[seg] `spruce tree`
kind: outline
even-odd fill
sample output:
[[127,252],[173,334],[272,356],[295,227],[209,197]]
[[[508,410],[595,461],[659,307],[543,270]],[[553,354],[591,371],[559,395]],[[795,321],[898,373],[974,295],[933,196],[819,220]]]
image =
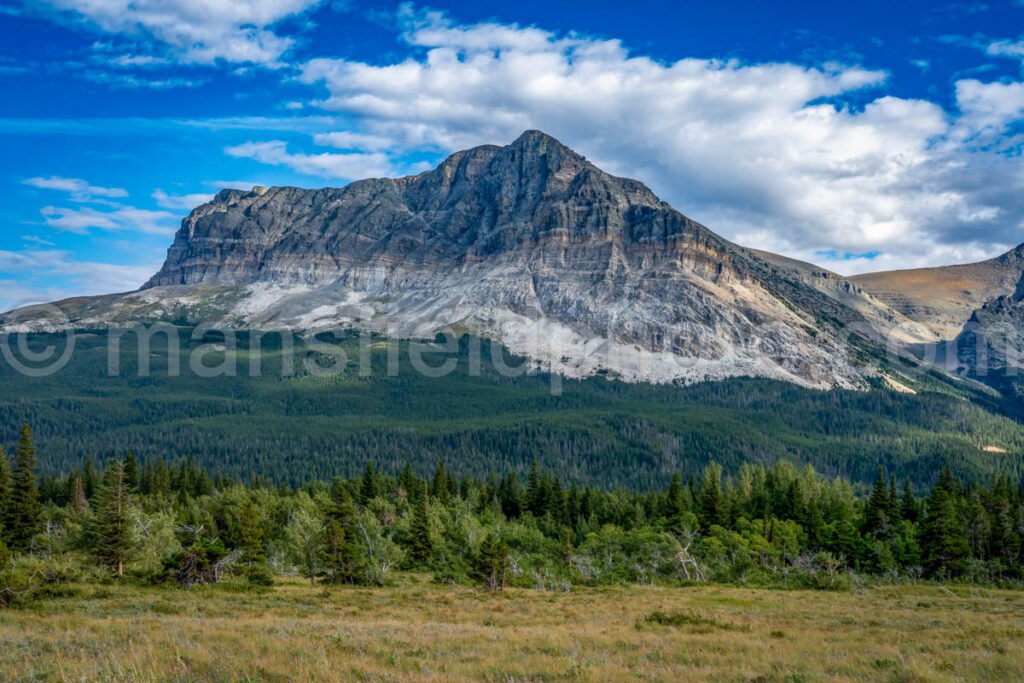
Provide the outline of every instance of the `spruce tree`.
[[429,496],[425,482],[422,487],[421,494],[414,509],[414,515],[410,526],[409,557],[416,564],[422,566],[428,562],[432,554],[433,546],[430,530],[429,517]]
[[12,550],[24,550],[28,548],[32,539],[41,528],[41,517],[42,511],[35,478],[36,456],[36,449],[33,443],[32,432],[28,425],[24,425],[16,448],[10,497],[5,518],[5,530],[8,543]]
[[722,518],[723,504],[721,490],[721,477],[722,467],[713,463],[704,468],[699,496],[702,529],[707,532],[711,526],[721,524]]
[[448,481],[443,460],[439,461],[435,473],[432,488],[430,493],[443,504],[447,503],[449,498]]
[[128,450],[125,456],[124,461],[125,478],[128,486],[133,492],[138,492],[141,480],[140,473],[140,469],[137,461],[132,451]]
[[99,479],[97,474],[93,456],[90,454],[86,456],[83,467],[83,484],[86,497],[89,499],[93,498],[99,485]]
[[499,591],[505,587],[507,574],[510,567],[509,547],[492,531],[487,535],[474,559],[474,575],[488,591]]
[[360,487],[360,502],[365,505],[378,496],[378,487],[376,475],[372,461],[368,461],[363,474]]
[[673,476],[666,498],[665,507],[663,513],[666,520],[666,527],[671,533],[679,534],[684,531],[683,514],[683,493],[680,473],[676,472]]
[[265,553],[264,542],[265,530],[261,516],[254,500],[250,498],[243,505],[238,515],[239,541],[239,548],[243,551],[245,560],[250,564],[259,564],[265,561]]
[[325,516],[324,537],[322,547],[322,556],[328,582],[339,584],[349,584],[358,583],[361,575],[359,559],[355,545],[356,523],[356,512],[354,504],[345,482],[339,478],[335,478],[330,490],[331,499]]
[[888,530],[889,492],[886,482],[884,469],[880,466],[878,469],[871,494],[865,506],[865,515],[864,532],[877,537],[885,535]]
[[88,510],[88,501],[85,495],[85,490],[82,476],[77,471],[71,475],[69,482],[68,493],[69,504],[76,515],[82,515]]
[[92,523],[93,550],[97,560],[120,576],[124,574],[124,566],[130,554],[132,542],[130,527],[130,493],[123,461],[114,461],[108,465],[104,474],[103,483],[95,498],[95,513]]
[[956,486],[952,479],[952,474],[944,470],[928,499],[926,517],[924,521],[921,542],[926,573],[931,576],[955,576],[964,570],[970,555],[970,551],[956,494]]

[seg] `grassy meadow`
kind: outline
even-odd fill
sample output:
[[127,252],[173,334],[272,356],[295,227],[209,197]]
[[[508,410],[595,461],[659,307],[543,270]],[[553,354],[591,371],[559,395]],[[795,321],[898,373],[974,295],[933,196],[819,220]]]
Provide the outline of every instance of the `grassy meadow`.
[[7,681],[454,681],[650,680],[655,681],[913,681],[1024,680],[1024,593],[971,587],[895,586],[840,593],[748,589],[711,585],[682,588],[634,587],[577,590],[563,594],[511,589],[494,595],[469,588],[435,585],[422,575],[400,575],[398,587],[325,589],[292,579],[258,592],[230,583],[192,589],[140,587],[124,584],[78,586],[25,608],[0,611],[0,679]]

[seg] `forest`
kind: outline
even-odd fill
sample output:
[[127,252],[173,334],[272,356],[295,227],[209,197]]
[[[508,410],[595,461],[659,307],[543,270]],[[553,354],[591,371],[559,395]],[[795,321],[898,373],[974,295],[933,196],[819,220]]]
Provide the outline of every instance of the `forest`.
[[[191,455],[203,469],[246,481],[257,474],[275,484],[299,489],[311,481],[358,476],[370,460],[383,473],[395,477],[407,464],[421,477],[429,477],[438,460],[458,464],[459,474],[483,481],[493,472],[526,475],[535,459],[542,470],[555,471],[581,486],[642,492],[663,489],[674,473],[699,479],[705,467],[715,461],[733,474],[745,463],[811,465],[824,476],[848,478],[860,494],[869,490],[880,466],[923,496],[945,466],[966,482],[987,483],[996,474],[1018,480],[1023,472],[1024,428],[1014,415],[1005,413],[995,397],[976,387],[923,373],[900,379],[918,393],[897,393],[880,386],[869,391],[813,390],[781,382],[744,378],[685,386],[628,384],[607,376],[579,380],[560,378],[559,392],[552,392],[552,378],[542,372],[502,377],[484,357],[482,374],[472,375],[463,339],[456,371],[444,377],[424,377],[411,368],[404,352],[397,373],[387,369],[392,341],[375,338],[369,375],[347,366],[326,377],[308,372],[303,361],[314,352],[299,339],[294,342],[296,375],[282,378],[280,350],[267,343],[257,351],[240,334],[237,376],[200,377],[189,371],[190,333],[183,331],[179,376],[166,371],[171,362],[159,336],[151,350],[151,371],[142,377],[132,336],[122,338],[119,373],[108,372],[108,342],[103,331],[78,334],[72,362],[51,377],[24,377],[0,362],[0,443],[13,444],[23,423],[31,424],[41,453],[39,473],[65,477],[91,455],[98,464],[133,451],[140,459],[153,458],[176,464]],[[352,358],[358,357],[355,340],[342,337],[335,341]],[[258,358],[264,371],[255,377],[245,371]],[[428,364],[439,366],[446,356],[427,353]],[[45,335],[36,340],[40,346],[59,343]]]
[[79,582],[130,581],[145,585],[193,586],[231,580],[255,587],[272,585],[280,576],[299,576],[313,584],[388,585],[399,570],[428,573],[436,583],[473,584],[494,592],[509,586],[568,592],[575,586],[689,584],[697,581],[843,591],[870,582],[951,581],[1017,587],[1024,581],[1024,495],[1020,480],[1000,475],[985,483],[963,482],[946,467],[924,496],[880,468],[868,493],[859,496],[847,479],[822,477],[810,466],[746,463],[728,471],[711,462],[694,478],[673,474],[656,490],[640,492],[594,488],[558,477],[534,463],[524,478],[504,471],[473,479],[442,459],[429,477],[419,477],[408,464],[393,476],[379,473],[370,460],[360,475],[289,487],[258,477],[247,482],[205,470],[189,457],[176,464],[127,454],[99,465],[89,459],[65,476],[37,475],[39,455],[29,425],[24,425],[11,455],[0,457],[0,506],[3,528],[0,549],[0,603],[10,606],[65,593]]

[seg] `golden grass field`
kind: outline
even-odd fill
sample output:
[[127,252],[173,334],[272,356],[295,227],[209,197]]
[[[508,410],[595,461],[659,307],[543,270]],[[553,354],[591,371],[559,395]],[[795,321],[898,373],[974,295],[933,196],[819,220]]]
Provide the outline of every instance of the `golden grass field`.
[[27,608],[0,612],[0,676],[1,680],[134,681],[547,681],[551,680],[754,681],[1024,681],[1024,593],[975,588],[883,587],[860,593],[795,592],[727,587],[582,589],[562,594],[515,590],[490,595],[468,588],[432,585],[425,577],[402,576],[398,586],[379,589],[323,589],[295,580],[255,594],[227,585],[194,589],[84,586],[78,595],[49,599]]

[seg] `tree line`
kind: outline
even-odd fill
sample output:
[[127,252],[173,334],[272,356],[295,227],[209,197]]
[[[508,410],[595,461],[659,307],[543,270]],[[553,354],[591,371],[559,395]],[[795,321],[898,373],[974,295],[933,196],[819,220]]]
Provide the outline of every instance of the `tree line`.
[[858,496],[849,480],[819,476],[811,466],[746,464],[727,474],[719,464],[707,464],[699,477],[670,476],[657,491],[603,490],[567,482],[534,464],[523,479],[511,472],[479,478],[458,475],[440,460],[430,477],[420,477],[408,464],[395,475],[381,474],[370,460],[360,476],[313,482],[294,488],[212,474],[188,458],[178,463],[127,454],[99,465],[90,460],[63,477],[37,477],[37,451],[30,428],[24,426],[11,456],[0,456],[0,602],[8,604],[61,584],[110,578],[191,586],[230,578],[264,586],[285,575],[299,575],[312,583],[387,585],[396,569],[431,573],[438,582],[475,583],[494,591],[510,585],[565,591],[576,585],[705,581],[840,589],[870,579],[964,581],[1018,586],[1024,579],[1024,492],[1019,481],[998,475],[986,484],[964,483],[945,468],[924,497],[880,468],[869,495]]

